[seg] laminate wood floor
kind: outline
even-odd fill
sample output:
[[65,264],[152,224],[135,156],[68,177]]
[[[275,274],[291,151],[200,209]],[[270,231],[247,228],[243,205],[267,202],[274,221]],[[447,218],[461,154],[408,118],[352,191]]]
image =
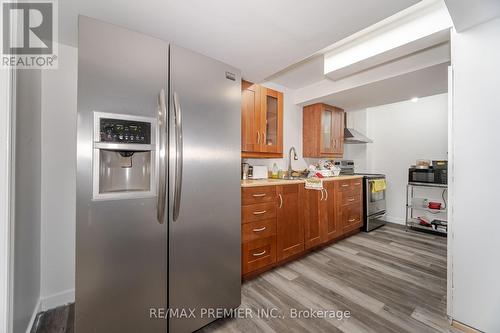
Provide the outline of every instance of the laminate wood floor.
[[[373,332],[379,333],[394,332],[460,332],[450,326],[446,316],[447,258],[446,238],[410,230],[406,232],[402,226],[389,224],[369,233],[360,233],[332,245],[316,251],[301,259],[275,269],[245,283],[242,288],[242,308],[250,309],[252,316],[240,316],[217,321],[203,328],[200,332],[341,332],[350,333]],[[300,310],[306,310],[305,315],[310,314],[310,310],[349,311],[351,315],[340,320],[341,316],[334,318],[290,318]],[[268,313],[275,314],[279,312],[278,316],[259,316],[260,309],[268,309]],[[337,313],[323,312],[326,316]]]
[[[446,314],[446,238],[414,231],[405,232],[404,228],[397,225],[389,224],[369,233],[360,233],[327,247],[315,251],[303,258],[277,268],[243,284],[241,314],[246,311],[247,315],[219,320],[201,329],[199,333],[218,332],[336,332],[355,333],[372,332],[381,333],[460,332],[449,325]],[[41,316],[38,328],[32,333],[73,333],[73,305],[53,310]],[[310,318],[311,311],[324,311],[323,315],[336,318]],[[349,311],[351,316],[340,319],[344,311]],[[301,318],[291,317],[303,310]],[[267,311],[268,316],[263,315],[263,311]]]

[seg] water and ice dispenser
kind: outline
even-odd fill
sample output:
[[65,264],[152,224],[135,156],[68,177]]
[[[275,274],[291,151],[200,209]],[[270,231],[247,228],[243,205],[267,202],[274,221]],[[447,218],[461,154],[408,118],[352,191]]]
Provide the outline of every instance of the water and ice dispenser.
[[93,200],[120,199],[156,196],[156,191],[156,141],[157,128],[156,119],[136,116],[108,113],[94,112],[93,181]]

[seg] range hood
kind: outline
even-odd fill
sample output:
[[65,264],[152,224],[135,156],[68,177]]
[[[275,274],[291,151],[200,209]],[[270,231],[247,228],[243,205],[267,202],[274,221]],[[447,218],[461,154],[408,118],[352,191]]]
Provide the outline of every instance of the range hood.
[[371,143],[374,142],[363,134],[351,128],[346,127],[344,130],[344,143],[347,144],[360,144]]

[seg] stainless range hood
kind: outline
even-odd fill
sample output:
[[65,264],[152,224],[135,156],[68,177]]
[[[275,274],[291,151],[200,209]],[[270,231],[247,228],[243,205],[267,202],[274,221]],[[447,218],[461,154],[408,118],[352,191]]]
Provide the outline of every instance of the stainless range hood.
[[344,130],[344,143],[347,144],[360,144],[371,143],[374,142],[363,134],[351,128],[346,127]]

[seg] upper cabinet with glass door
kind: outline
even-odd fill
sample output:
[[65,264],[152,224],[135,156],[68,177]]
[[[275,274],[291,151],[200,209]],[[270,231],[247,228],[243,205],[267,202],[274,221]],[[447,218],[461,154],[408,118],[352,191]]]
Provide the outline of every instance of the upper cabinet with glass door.
[[344,125],[345,114],[343,110],[339,108],[325,104],[317,103],[303,108],[303,151],[304,157],[311,157],[320,158],[324,157],[328,158],[330,157],[335,158],[343,156],[344,134]]
[[255,84],[246,81],[242,81],[242,104],[241,108],[242,116],[242,157],[265,158],[271,158],[282,157],[283,147],[283,93]]

